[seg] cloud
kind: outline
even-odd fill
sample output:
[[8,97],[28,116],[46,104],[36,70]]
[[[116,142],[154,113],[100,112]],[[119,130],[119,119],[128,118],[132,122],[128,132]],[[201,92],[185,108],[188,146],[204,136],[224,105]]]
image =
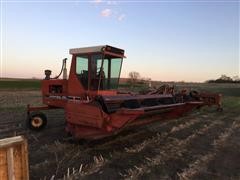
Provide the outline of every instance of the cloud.
[[107,1],[106,3],[109,5],[117,5],[118,4],[117,1]]
[[101,16],[104,17],[110,17],[112,14],[112,10],[110,9],[105,9],[101,11]]
[[103,0],[93,0],[92,2],[95,4],[99,4],[103,2]]
[[119,21],[125,20],[123,19],[127,16],[125,14],[121,14],[118,18],[118,22]]

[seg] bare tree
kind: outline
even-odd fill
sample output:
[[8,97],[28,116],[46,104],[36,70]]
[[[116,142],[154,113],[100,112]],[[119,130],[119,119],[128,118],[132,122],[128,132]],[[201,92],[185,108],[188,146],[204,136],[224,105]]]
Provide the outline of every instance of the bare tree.
[[137,71],[133,71],[129,73],[129,77],[131,85],[132,87],[135,83],[136,85],[136,83],[139,79],[140,77],[140,73],[136,72]]

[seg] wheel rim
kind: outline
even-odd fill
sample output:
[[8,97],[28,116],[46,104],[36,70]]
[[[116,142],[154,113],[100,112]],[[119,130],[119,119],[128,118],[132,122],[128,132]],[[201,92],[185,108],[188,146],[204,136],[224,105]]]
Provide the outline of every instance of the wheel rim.
[[33,127],[38,128],[41,126],[42,126],[43,122],[42,118],[38,117],[33,117],[31,123]]

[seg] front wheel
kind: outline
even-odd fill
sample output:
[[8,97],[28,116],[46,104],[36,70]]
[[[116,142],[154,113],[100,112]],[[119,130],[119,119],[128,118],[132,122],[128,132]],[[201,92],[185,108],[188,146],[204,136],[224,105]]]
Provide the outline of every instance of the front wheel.
[[28,116],[28,120],[27,123],[28,127],[32,130],[34,130],[38,131],[44,129],[47,124],[47,119],[46,115],[40,112],[35,112],[37,113],[33,113]]

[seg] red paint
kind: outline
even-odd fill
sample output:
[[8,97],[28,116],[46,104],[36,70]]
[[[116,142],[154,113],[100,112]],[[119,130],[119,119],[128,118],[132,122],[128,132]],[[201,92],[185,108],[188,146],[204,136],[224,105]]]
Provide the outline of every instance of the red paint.
[[[72,57],[71,67],[68,80],[52,79],[42,81],[42,91],[43,103],[47,105],[42,107],[32,107],[28,106],[28,112],[42,110],[57,108],[63,108],[65,111],[66,127],[66,131],[72,134],[76,138],[95,139],[111,135],[120,131],[129,126],[136,126],[148,124],[154,121],[160,121],[179,117],[192,110],[195,108],[207,105],[216,105],[221,108],[221,95],[217,94],[209,94],[205,93],[199,94],[199,101],[194,101],[178,103],[173,103],[169,104],[135,108],[133,109],[120,107],[112,113],[106,112],[100,102],[96,100],[96,97],[101,96],[107,104],[119,106],[127,100],[136,100],[140,103],[147,99],[151,99],[169,98],[173,97],[172,94],[156,95],[126,95],[117,94],[117,90],[106,90],[92,91],[84,88],[76,74],[76,53]],[[118,54],[111,52],[107,52],[106,49],[101,53],[109,56],[124,57],[124,54]],[[85,53],[89,57],[96,52]]]

